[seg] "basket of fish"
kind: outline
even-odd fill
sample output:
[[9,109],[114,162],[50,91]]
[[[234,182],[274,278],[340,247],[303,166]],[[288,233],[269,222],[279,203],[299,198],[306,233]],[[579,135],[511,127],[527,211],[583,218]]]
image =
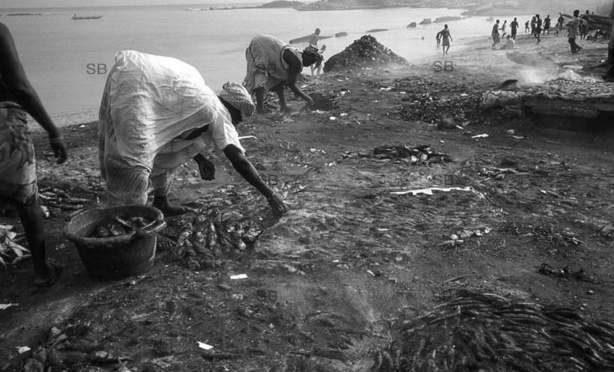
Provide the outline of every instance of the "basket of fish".
[[119,279],[143,274],[153,267],[155,261],[156,237],[157,233],[167,225],[162,212],[156,208],[138,205],[89,209],[78,214],[69,221],[64,230],[65,237],[74,243],[81,259],[90,277],[95,280],[108,280]]

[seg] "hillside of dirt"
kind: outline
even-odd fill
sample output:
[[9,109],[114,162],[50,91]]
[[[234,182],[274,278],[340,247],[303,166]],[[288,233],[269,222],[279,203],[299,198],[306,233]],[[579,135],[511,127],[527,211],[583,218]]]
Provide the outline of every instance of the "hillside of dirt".
[[[171,199],[195,209],[194,213],[169,219],[160,234],[153,268],[142,275],[114,281],[92,281],[74,245],[62,235],[67,222],[81,210],[100,206],[104,188],[99,178],[96,122],[72,126],[64,131],[71,158],[62,166],[53,165],[44,136],[36,132],[41,198],[50,215],[46,222],[49,257],[64,268],[58,284],[43,290],[32,286],[33,268],[28,258],[0,270],[0,371],[393,371],[398,370],[597,371],[614,370],[614,193],[613,136],[607,127],[597,132],[563,130],[554,122],[539,122],[523,116],[517,94],[530,94],[560,78],[561,93],[589,98],[612,87],[600,80],[607,48],[606,41],[582,42],[583,51],[571,56],[565,36],[544,35],[540,44],[521,34],[515,56],[503,50],[491,50],[488,37],[461,48],[454,44],[446,57],[410,65],[341,68],[317,77],[305,76],[303,89],[316,98],[317,109],[306,109],[302,100],[289,100],[294,113],[256,116],[238,128],[247,154],[264,179],[281,194],[291,211],[280,219],[274,219],[265,200],[238,175],[221,155],[210,154],[217,168],[215,181],[201,181],[194,163],[185,164],[177,176]],[[492,91],[501,104],[484,107],[479,103]],[[0,217],[0,224],[21,229],[18,220],[8,215]]]

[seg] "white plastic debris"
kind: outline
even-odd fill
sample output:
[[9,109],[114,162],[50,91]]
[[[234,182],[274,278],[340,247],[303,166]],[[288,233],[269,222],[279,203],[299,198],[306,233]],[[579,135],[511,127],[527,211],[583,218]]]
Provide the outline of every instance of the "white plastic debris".
[[0,310],[4,310],[10,307],[14,306],[18,306],[18,304],[14,303],[9,303],[7,304],[0,304]]
[[210,350],[214,348],[214,347],[205,343],[198,341],[198,347],[201,349],[206,350]]
[[232,280],[246,279],[248,278],[247,274],[238,274],[236,275],[231,275],[230,278]]
[[486,138],[490,136],[487,134],[478,134],[480,135],[475,135],[470,138]]
[[17,347],[17,351],[19,354],[23,354],[31,350],[28,346],[20,346],[22,347]]
[[454,190],[465,191],[473,192],[474,190],[469,186],[463,188],[459,187],[452,187],[446,188],[434,187],[421,189],[402,191],[391,192],[391,194],[399,195],[403,195],[410,194],[414,195],[420,194],[433,195],[433,191],[441,191],[446,192]]

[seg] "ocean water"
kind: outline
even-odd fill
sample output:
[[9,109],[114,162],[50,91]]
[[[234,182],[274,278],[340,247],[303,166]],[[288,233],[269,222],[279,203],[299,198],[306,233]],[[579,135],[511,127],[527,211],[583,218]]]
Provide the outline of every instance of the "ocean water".
[[[458,9],[407,8],[314,12],[285,9],[240,8],[234,9],[197,11],[189,10],[190,6],[150,6],[146,7],[126,7],[23,9],[24,12],[44,14],[27,16],[6,16],[7,10],[0,20],[8,26],[13,34],[23,64],[30,79],[48,110],[59,126],[96,119],[106,75],[113,63],[117,51],[131,49],[147,53],[175,57],[193,65],[199,70],[211,88],[218,92],[224,82],[231,80],[240,82],[244,78],[246,66],[244,51],[252,37],[258,34],[270,34],[287,41],[310,34],[318,26],[322,31],[321,35],[333,37],[319,42],[327,47],[323,57],[330,57],[373,29],[388,29],[372,34],[377,40],[397,54],[411,61],[427,57],[440,58],[441,51],[436,48],[435,35],[444,25],[439,22],[407,29],[410,22],[420,23],[424,18],[459,16],[462,11]],[[448,58],[459,52],[463,40],[483,36],[487,45],[492,23],[482,16],[447,22],[454,40]],[[82,16],[103,16],[97,20],[71,20],[73,13]],[[346,37],[334,37],[338,32],[348,32]],[[294,44],[302,49],[305,44]],[[14,14],[20,10],[9,10]]]

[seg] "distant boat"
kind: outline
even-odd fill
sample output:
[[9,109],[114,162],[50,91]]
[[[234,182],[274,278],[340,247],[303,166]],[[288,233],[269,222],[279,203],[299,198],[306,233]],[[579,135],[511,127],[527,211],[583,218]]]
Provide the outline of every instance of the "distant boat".
[[101,16],[77,16],[76,14],[71,18],[74,20],[86,20],[99,19],[103,17]]

